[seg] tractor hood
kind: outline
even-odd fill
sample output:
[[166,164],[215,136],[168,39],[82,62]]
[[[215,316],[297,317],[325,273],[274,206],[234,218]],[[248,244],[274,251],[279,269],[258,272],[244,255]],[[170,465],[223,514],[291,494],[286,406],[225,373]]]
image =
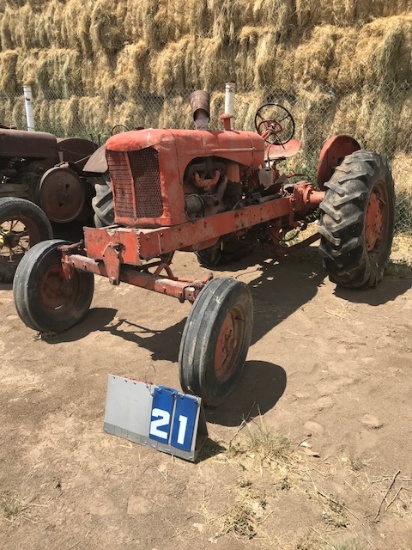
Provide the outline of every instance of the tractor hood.
[[264,160],[265,142],[260,136],[252,132],[230,130],[226,131],[146,129],[121,133],[110,137],[106,143],[106,151],[129,152],[151,147],[155,149],[162,155],[177,157],[182,173],[187,165],[195,158],[212,156],[222,158],[239,164],[246,167],[257,168],[263,164]]
[[57,144],[57,140],[55,136],[49,133],[41,132],[0,129],[0,157],[17,158],[34,158],[38,159],[49,158],[55,158],[55,162],[58,162]]

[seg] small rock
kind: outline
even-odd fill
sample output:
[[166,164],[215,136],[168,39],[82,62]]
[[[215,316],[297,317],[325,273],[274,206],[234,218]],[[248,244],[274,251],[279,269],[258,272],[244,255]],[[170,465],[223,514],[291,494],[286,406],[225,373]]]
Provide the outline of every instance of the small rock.
[[318,410],[319,411],[330,408],[334,406],[334,401],[331,397],[327,396],[324,396],[317,400],[314,404],[314,408]]
[[307,421],[304,425],[305,434],[318,434],[320,435],[324,433],[324,429],[319,423],[311,421]]
[[361,423],[365,426],[370,429],[377,429],[382,428],[383,424],[378,418],[374,416],[369,414],[365,414],[361,419]]

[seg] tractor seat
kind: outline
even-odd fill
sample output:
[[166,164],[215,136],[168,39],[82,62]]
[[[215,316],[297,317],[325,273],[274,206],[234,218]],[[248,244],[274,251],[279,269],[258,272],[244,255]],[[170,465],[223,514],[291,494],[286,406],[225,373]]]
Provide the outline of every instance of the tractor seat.
[[265,161],[275,161],[284,158],[288,158],[293,156],[300,150],[301,146],[301,142],[295,139],[291,139],[286,143],[282,145],[275,144],[271,144],[266,147],[264,157]]

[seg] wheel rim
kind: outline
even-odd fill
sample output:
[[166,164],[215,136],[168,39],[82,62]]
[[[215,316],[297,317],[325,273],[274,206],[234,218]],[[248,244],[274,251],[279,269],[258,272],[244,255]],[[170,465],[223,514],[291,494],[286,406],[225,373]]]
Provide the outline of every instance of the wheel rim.
[[61,265],[53,265],[45,272],[40,285],[40,293],[43,308],[50,314],[56,317],[66,316],[71,310],[76,301],[80,289],[79,282],[79,277],[75,271],[70,281],[64,277],[63,269]]
[[389,200],[386,188],[382,182],[378,182],[374,187],[370,196],[366,215],[365,236],[367,252],[373,256],[379,256],[385,247],[385,238],[388,228],[389,218],[388,214]]
[[214,364],[216,378],[221,384],[229,380],[236,368],[236,363],[243,339],[245,321],[240,308],[233,308],[226,316],[220,328],[215,353]]
[[11,217],[0,221],[0,261],[2,264],[12,268],[16,267],[25,253],[29,250],[30,246],[40,240],[39,232],[36,226],[29,220],[23,217]]

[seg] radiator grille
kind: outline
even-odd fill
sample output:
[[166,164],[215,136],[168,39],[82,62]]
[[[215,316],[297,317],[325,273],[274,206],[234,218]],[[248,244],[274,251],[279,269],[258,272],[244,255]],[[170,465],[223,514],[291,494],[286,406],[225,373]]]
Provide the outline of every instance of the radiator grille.
[[157,218],[162,216],[163,212],[163,204],[162,200],[160,179],[158,153],[154,148],[147,148],[138,151],[134,151],[128,154],[131,169],[134,176],[134,180],[136,200],[136,218]]
[[158,152],[150,147],[142,150],[128,152],[107,151],[107,159],[114,190],[114,200],[116,212],[116,217],[137,219],[144,218],[158,218],[162,216],[163,212],[158,156]]
[[107,151],[107,160],[114,191],[114,201],[116,213],[116,216],[123,217],[129,217],[133,218],[135,216],[132,183],[132,176],[127,161],[126,153],[114,151]]

